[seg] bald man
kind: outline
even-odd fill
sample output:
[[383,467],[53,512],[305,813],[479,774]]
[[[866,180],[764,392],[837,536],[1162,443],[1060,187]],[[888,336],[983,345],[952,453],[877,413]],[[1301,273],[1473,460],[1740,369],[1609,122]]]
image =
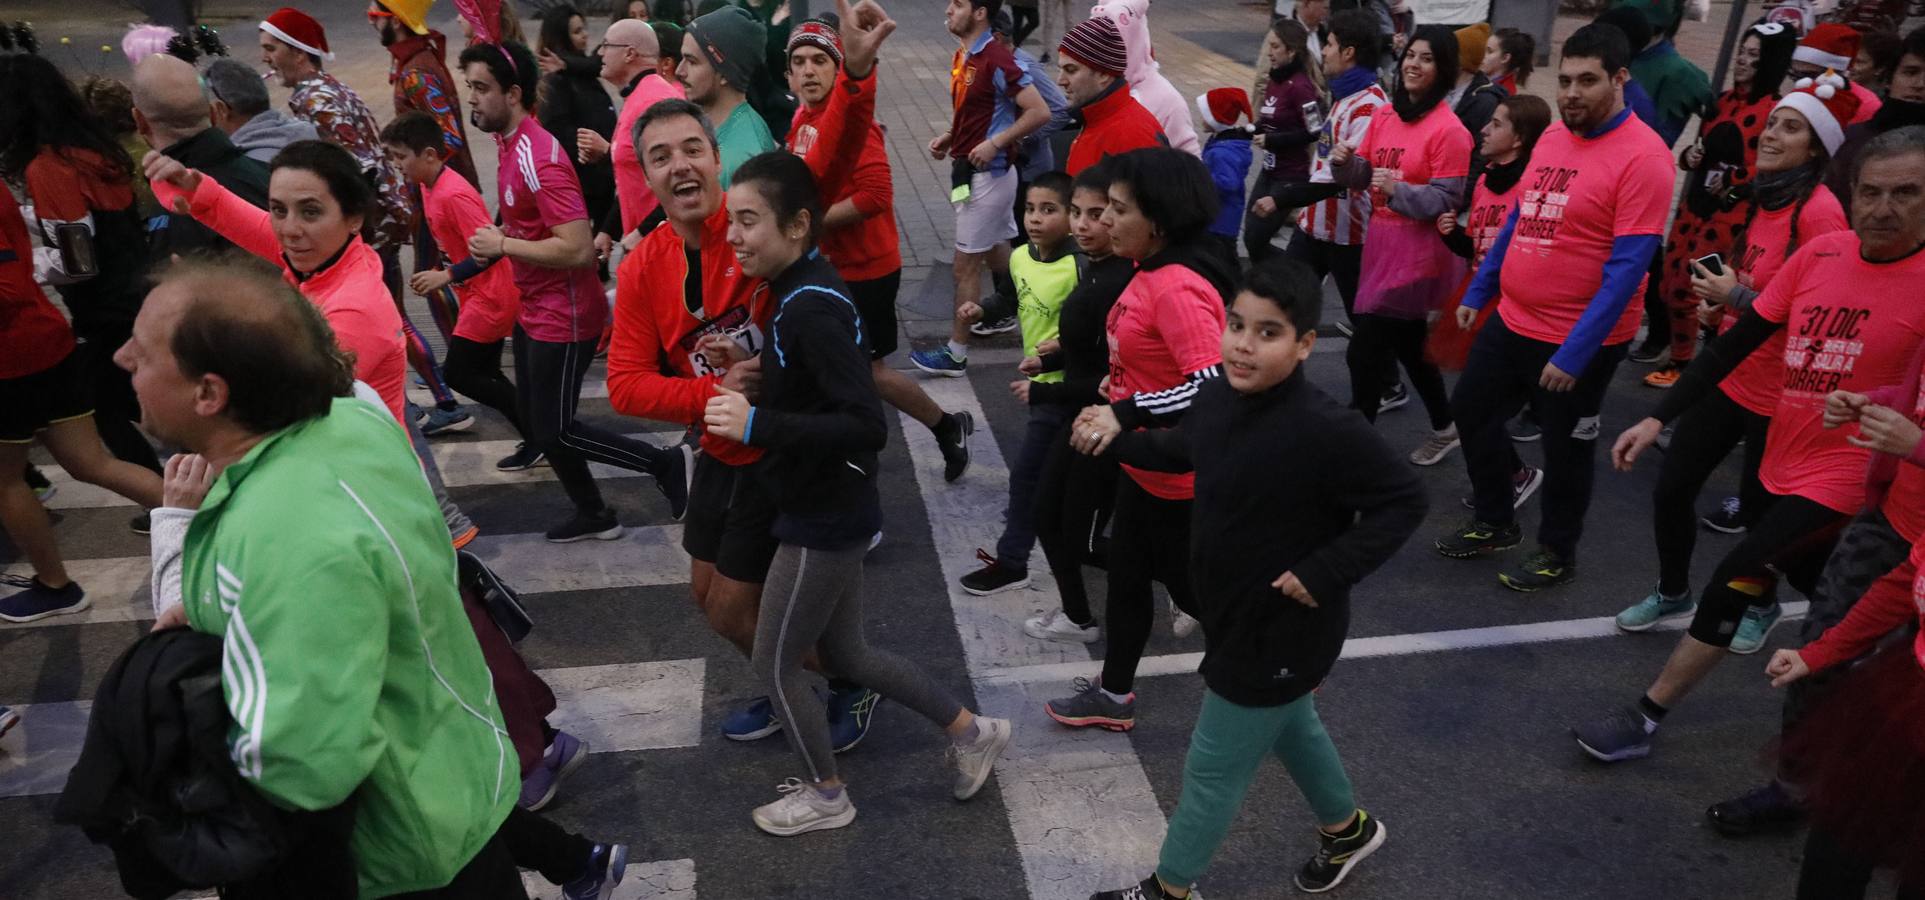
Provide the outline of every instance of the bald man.
[[594,162],[612,153],[618,203],[598,225],[595,242],[598,255],[606,260],[614,240],[628,240],[659,205],[646,180],[634,144],[633,126],[645,110],[660,100],[685,96],[681,87],[664,79],[656,70],[662,55],[654,29],[640,19],[625,19],[609,25],[599,49],[602,79],[621,89],[622,103],[612,144],[591,130],[581,128],[577,133],[577,149],[584,162]]
[[[256,207],[267,208],[269,170],[266,165],[247,156],[222,130],[213,126],[210,117],[211,99],[193,65],[167,54],[152,54],[135,67],[132,88],[136,129],[150,147],[209,177]],[[233,245],[190,216],[166,210],[150,230],[151,259],[163,264],[174,255],[222,251]]]

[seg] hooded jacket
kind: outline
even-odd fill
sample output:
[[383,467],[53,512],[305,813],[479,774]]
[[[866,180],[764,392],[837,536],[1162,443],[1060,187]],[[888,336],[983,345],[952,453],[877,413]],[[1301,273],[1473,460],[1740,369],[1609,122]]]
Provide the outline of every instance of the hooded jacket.
[[1158,123],[1170,146],[1199,157],[1202,146],[1192,122],[1191,106],[1160,71],[1153,53],[1147,16],[1150,0],[1107,0],[1091,8],[1091,16],[1104,16],[1114,20],[1125,44],[1128,64],[1124,79],[1131,85],[1131,92]]
[[319,139],[314,124],[291,117],[277,109],[269,109],[250,119],[229,136],[229,140],[250,158],[267,164],[286,146],[297,141]]
[[1254,156],[1249,131],[1242,127],[1235,127],[1213,134],[1203,150],[1203,158],[1217,191],[1221,206],[1218,216],[1209,228],[1210,233],[1234,239],[1238,235],[1245,208],[1245,182]]

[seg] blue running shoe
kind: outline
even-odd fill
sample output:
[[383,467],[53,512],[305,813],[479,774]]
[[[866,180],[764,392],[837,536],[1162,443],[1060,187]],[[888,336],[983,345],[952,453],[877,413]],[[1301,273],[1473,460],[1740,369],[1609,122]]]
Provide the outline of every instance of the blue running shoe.
[[523,780],[519,805],[530,811],[540,810],[553,799],[563,778],[574,771],[587,758],[588,744],[563,731],[557,731],[546,749],[542,760],[535,769]]
[[864,687],[857,686],[844,689],[831,689],[826,706],[833,752],[842,753],[852,749],[866,736],[873,722],[874,711],[882,696]]
[[1732,654],[1747,655],[1756,653],[1763,648],[1770,634],[1783,619],[1783,609],[1779,603],[1773,602],[1769,608],[1748,607],[1728,648]]
[[769,697],[763,696],[749,701],[744,707],[728,715],[723,721],[722,732],[727,739],[738,741],[755,741],[780,732],[783,726],[774,713]]
[[946,345],[927,350],[913,351],[910,355],[912,363],[923,372],[949,377],[963,377],[966,373],[967,361],[956,359]]
[[82,612],[90,607],[90,601],[77,583],[71,582],[60,588],[49,587],[36,577],[25,579],[14,576],[0,576],[0,584],[17,585],[26,588],[16,593],[0,598],[0,620],[17,623],[31,622],[50,617]]
[[592,850],[587,870],[584,874],[563,886],[563,900],[609,900],[613,895],[613,891],[623,878],[628,848],[623,844],[597,844]]

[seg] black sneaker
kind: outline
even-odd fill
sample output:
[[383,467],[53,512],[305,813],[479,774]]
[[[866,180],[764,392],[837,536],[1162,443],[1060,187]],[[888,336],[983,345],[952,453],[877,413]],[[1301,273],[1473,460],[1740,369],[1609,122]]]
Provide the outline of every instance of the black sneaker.
[[1634,345],[1628,355],[1628,359],[1633,362],[1643,364],[1649,364],[1656,363],[1665,357],[1668,352],[1669,346],[1668,342],[1662,343],[1646,341]]
[[129,528],[134,534],[145,536],[151,533],[151,515],[146,511],[129,520]]
[[967,411],[960,411],[953,413],[947,413],[934,431],[938,446],[944,460],[944,478],[946,482],[955,482],[967,471],[971,460],[968,439],[975,429],[973,414]]
[[1521,527],[1514,522],[1503,526],[1492,525],[1474,520],[1454,532],[1435,541],[1436,550],[1445,557],[1465,559],[1512,548],[1521,543]]
[[[1153,874],[1138,883],[1125,888],[1098,892],[1091,895],[1090,900],[1174,900],[1173,896],[1164,890],[1157,876]],[[1200,894],[1193,889],[1188,896],[1194,900],[1202,900]]]
[[495,467],[498,472],[523,471],[545,463],[544,453],[529,446],[525,441],[517,444],[515,452],[497,462]]
[[973,595],[986,596],[1008,590],[1025,588],[1031,583],[1026,569],[1018,569],[1004,565],[993,555],[979,548],[976,555],[982,566],[978,569],[963,576],[959,581],[964,590]]
[[1011,332],[1017,330],[1019,323],[1015,314],[993,318],[987,317],[971,326],[969,330],[977,336],[992,336]]
[[589,539],[609,541],[620,538],[623,530],[612,509],[604,508],[599,514],[588,514],[577,511],[570,519],[546,532],[546,540],[553,543],[570,543]]
[[1515,442],[1526,443],[1539,441],[1542,436],[1542,430],[1533,416],[1527,412],[1518,416],[1509,424],[1507,429],[1511,440]]
[[1354,335],[1354,328],[1349,322],[1341,320],[1333,323],[1333,328],[1336,333],[1346,339],[1351,339]]
[[1380,847],[1387,838],[1387,829],[1361,809],[1357,813],[1357,822],[1349,834],[1338,837],[1319,830],[1320,845],[1317,854],[1304,864],[1295,877],[1296,884],[1300,890],[1311,893],[1325,892],[1339,885],[1357,864]]
[[1804,822],[1806,815],[1804,806],[1788,794],[1779,783],[1775,781],[1733,799],[1714,804],[1705,812],[1712,826],[1726,837],[1741,837],[1765,833],[1780,833],[1794,830]]
[[1500,582],[1511,589],[1522,592],[1531,592],[1561,585],[1569,582],[1576,577],[1576,563],[1567,561],[1557,554],[1547,549],[1540,549],[1516,568],[1499,574]]
[[1726,496],[1723,500],[1718,511],[1704,515],[1700,519],[1702,526],[1709,530],[1727,534],[1744,534],[1747,529],[1741,519],[1741,500],[1735,496]]
[[686,513],[692,485],[694,458],[694,450],[686,443],[679,443],[669,448],[667,471],[653,473],[657,486],[668,502],[672,520],[681,521]]
[[1380,414],[1404,407],[1408,404],[1410,399],[1407,389],[1401,384],[1397,384],[1385,392],[1381,398],[1378,410]]

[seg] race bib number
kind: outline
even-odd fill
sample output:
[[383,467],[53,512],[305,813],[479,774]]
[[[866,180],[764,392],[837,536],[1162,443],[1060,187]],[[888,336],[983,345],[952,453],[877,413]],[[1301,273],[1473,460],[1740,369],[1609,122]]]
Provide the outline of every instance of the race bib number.
[[686,333],[678,342],[679,347],[687,356],[690,374],[695,377],[718,376],[725,374],[728,365],[725,358],[710,359],[700,348],[703,339],[714,334],[726,335],[750,358],[759,355],[765,343],[765,335],[761,328],[750,319],[745,309],[736,307]]

